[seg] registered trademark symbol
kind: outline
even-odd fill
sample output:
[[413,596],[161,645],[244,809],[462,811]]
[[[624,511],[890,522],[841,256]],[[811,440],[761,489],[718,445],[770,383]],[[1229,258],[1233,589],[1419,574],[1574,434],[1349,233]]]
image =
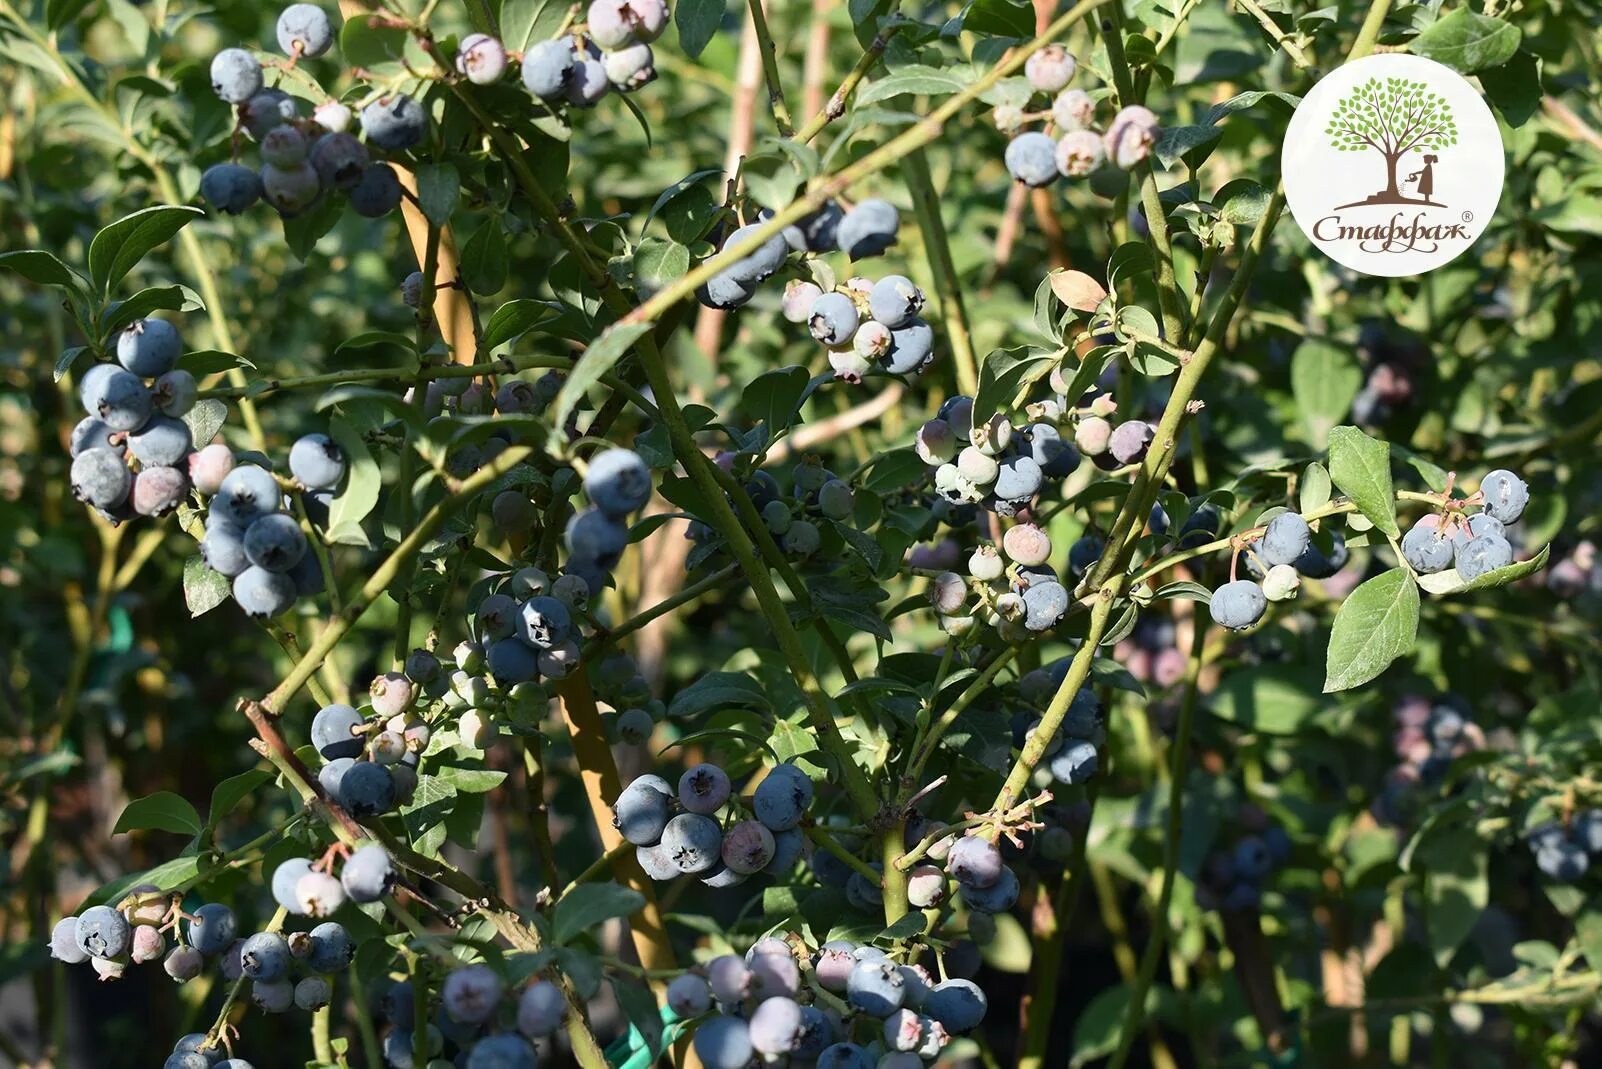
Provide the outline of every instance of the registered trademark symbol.
[[1464,211],[1461,217],[1463,222],[1467,223],[1473,221],[1473,213],[1470,211]]

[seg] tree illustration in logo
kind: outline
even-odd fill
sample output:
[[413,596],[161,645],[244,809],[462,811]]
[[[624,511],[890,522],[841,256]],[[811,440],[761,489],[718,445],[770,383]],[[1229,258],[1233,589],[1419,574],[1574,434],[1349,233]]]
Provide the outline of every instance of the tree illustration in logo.
[[[1372,78],[1356,87],[1337,105],[1326,131],[1333,147],[1341,151],[1359,152],[1372,149],[1384,158],[1386,166],[1386,187],[1363,200],[1339,207],[1346,208],[1369,204],[1439,204],[1432,200],[1434,153],[1457,143],[1458,129],[1446,100],[1421,81],[1392,77],[1383,79]],[[1421,169],[1403,177],[1417,182],[1417,196],[1408,196],[1398,181],[1398,165],[1404,156],[1415,149],[1425,152]]]

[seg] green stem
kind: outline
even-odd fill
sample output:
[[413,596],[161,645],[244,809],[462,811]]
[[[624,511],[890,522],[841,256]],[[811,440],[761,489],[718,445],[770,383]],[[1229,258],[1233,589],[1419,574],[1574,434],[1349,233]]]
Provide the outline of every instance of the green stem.
[[954,361],[959,392],[974,397],[978,389],[977,362],[970,335],[968,319],[941,212],[939,195],[934,187],[925,151],[920,148],[908,153],[902,163],[902,170],[907,182],[914,212],[923,238],[943,325]]
[[597,656],[602,649],[613,646],[623,638],[644,628],[651,623],[712,590],[728,583],[738,571],[738,565],[727,565],[635,615],[626,622],[611,630],[597,635],[586,644],[583,653],[583,659],[590,660]]
[[1391,8],[1391,0],[1372,0],[1368,11],[1357,36],[1346,58],[1347,63],[1362,58],[1372,53],[1376,45],[1385,20]]
[[748,0],[748,7],[759,46],[763,72],[771,109],[779,135],[786,138],[792,135],[792,123],[779,75],[775,43],[766,18],[763,0]]
[[819,113],[814,116],[795,134],[795,141],[804,144],[810,142],[829,124],[843,115],[849,98],[866,75],[880,59],[894,34],[909,22],[894,22],[883,27]]

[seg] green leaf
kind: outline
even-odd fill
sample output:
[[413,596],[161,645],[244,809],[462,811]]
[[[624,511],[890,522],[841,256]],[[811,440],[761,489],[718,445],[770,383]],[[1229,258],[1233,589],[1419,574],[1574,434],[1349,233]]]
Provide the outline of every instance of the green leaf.
[[1218,207],[1220,220],[1238,226],[1256,226],[1273,195],[1268,188],[1250,179],[1241,178],[1232,180],[1221,187],[1213,197],[1213,203]]
[[64,377],[78,359],[91,350],[86,346],[74,346],[66,349],[58,356],[53,369],[53,381],[58,382]]
[[130,802],[119,817],[113,829],[113,835],[139,830],[160,830],[186,835],[196,835],[202,830],[203,824],[194,807],[182,797],[170,791],[162,791]]
[[171,860],[146,871],[127,874],[100,887],[84,902],[85,906],[118,902],[133,887],[147,884],[152,885],[159,891],[171,891],[187,885],[199,875],[200,869],[199,857],[186,855]]
[[1278,91],[1252,90],[1238,94],[1230,99],[1214,105],[1208,111],[1203,120],[1208,125],[1216,124],[1229,115],[1252,108],[1264,101],[1277,105],[1277,109],[1286,114],[1293,112],[1302,99],[1291,93]]
[[634,254],[634,278],[636,287],[642,297],[650,297],[688,272],[691,260],[690,252],[687,246],[676,241],[649,236],[641,242]]
[[689,59],[696,60],[713,38],[726,10],[725,0],[678,0],[673,18],[678,31],[679,45]]
[[[405,53],[408,34],[403,29],[386,26],[375,26],[366,16],[346,20],[339,30],[340,58],[353,67],[372,68],[397,62]],[[508,48],[512,47],[509,38],[506,43]]]
[[656,998],[643,982],[625,977],[615,975],[609,978],[619,1006],[630,1024],[644,1040],[644,1049],[648,1055],[648,1064],[657,1064],[663,1050],[663,1020]]
[[1354,356],[1344,348],[1319,339],[1307,339],[1297,346],[1291,365],[1292,389],[1306,440],[1316,449],[1325,449],[1332,429],[1349,413],[1352,402],[1362,386],[1362,373]]
[[694,683],[675,694],[669,705],[668,715],[674,719],[691,717],[726,706],[747,706],[771,712],[771,704],[765,691],[755,680],[741,673],[727,672],[712,672],[704,675]]
[[1393,539],[1400,534],[1395,515],[1395,501],[1389,462],[1390,449],[1386,443],[1370,437],[1354,426],[1339,426],[1329,432],[1329,474],[1336,487],[1381,531]]
[[241,367],[255,369],[255,364],[243,357],[213,349],[191,351],[179,357],[178,366],[199,378],[236,367]]
[[863,106],[906,94],[935,97],[958,93],[968,87],[969,80],[960,74],[947,69],[924,66],[902,67],[858,92],[856,106]]
[[229,814],[242,800],[258,788],[272,780],[274,775],[263,769],[253,769],[222,780],[213,790],[207,820],[208,826],[215,827],[219,821]]
[[481,224],[462,248],[460,268],[463,281],[470,291],[481,296],[492,296],[505,286],[509,269],[509,258],[504,234],[498,221],[491,219]]
[[1173,167],[1182,162],[1192,169],[1199,168],[1210,154],[1223,135],[1223,129],[1208,125],[1190,125],[1164,128],[1151,150],[1165,167]]
[[1328,647],[1324,692],[1329,693],[1352,688],[1375,678],[1397,658],[1411,651],[1415,642],[1419,618],[1419,592],[1411,573],[1406,568],[1394,568],[1360,584],[1343,603],[1334,622]]
[[[335,419],[329,421],[329,433],[345,454],[348,464],[345,485],[329,506],[327,541],[336,543],[367,546],[371,543],[361,524],[378,502],[382,481],[381,471],[358,430],[347,420]],[[411,487],[401,487],[398,492],[409,493]]]
[[801,407],[813,386],[813,380],[804,367],[793,365],[765,372],[749,383],[741,394],[740,407],[751,419],[763,422],[768,427],[770,441],[795,421]]
[[595,884],[587,884],[560,899],[554,908],[552,920],[552,936],[557,942],[564,943],[609,919],[631,915],[643,907],[645,903],[644,896],[637,891],[610,882]]
[[416,171],[417,193],[418,201],[425,216],[436,225],[443,226],[447,224],[459,198],[460,180],[456,167],[449,163],[435,163],[418,167]]
[[560,0],[505,0],[501,7],[500,20],[503,42],[509,51],[523,52],[539,41],[552,38],[561,24],[568,5]]
[[[1593,972],[1602,970],[1602,904],[1594,900],[1574,917],[1575,936],[1584,955]],[[1554,959],[1556,955],[1555,949],[1553,955]]]
[[140,291],[125,301],[111,303],[102,315],[101,334],[108,337],[126,325],[157,310],[165,310],[185,312],[204,310],[204,305],[199,296],[187,287],[180,285],[172,285],[161,287],[151,287]]
[[1428,940],[1438,965],[1445,966],[1477,922],[1488,900],[1487,870],[1489,841],[1470,825],[1460,824],[1430,839],[1419,852],[1426,875],[1424,902]]
[[1015,916],[1010,911],[992,915],[995,922],[995,936],[981,947],[982,959],[987,966],[1001,972],[1023,975],[1028,973],[1032,959],[1033,946],[1029,935]]
[[450,786],[459,793],[470,794],[484,793],[493,789],[506,779],[507,772],[490,769],[478,769],[450,766],[435,768],[434,775],[439,781]]
[[1436,21],[1413,40],[1410,47],[1413,53],[1437,61],[1466,74],[1505,63],[1517,52],[1522,36],[1520,29],[1510,23],[1474,12],[1467,6],[1462,6]]
[[1332,482],[1326,468],[1318,462],[1312,462],[1303,470],[1299,485],[1299,505],[1298,512],[1304,515],[1323,507],[1331,500]]
[[226,421],[228,412],[227,407],[223,402],[214,398],[208,398],[198,401],[182,418],[190,429],[192,441],[196,450],[202,448],[213,440]]
[[1012,39],[1026,39],[1032,37],[1035,31],[1034,9],[1030,5],[1017,3],[1012,0],[974,0],[961,15],[961,28],[972,33]]
[[496,309],[485,326],[480,345],[481,350],[486,353],[503,344],[514,341],[540,323],[557,316],[557,310],[551,303],[532,299],[520,299],[507,302]]
[[1442,572],[1419,576],[1418,583],[1427,592],[1437,597],[1500,587],[1526,577],[1544,568],[1550,555],[1549,544],[1528,560],[1517,562],[1481,575],[1466,583],[1454,567]]
[[411,336],[397,332],[381,330],[369,330],[339,342],[334,351],[335,356],[350,351],[383,346],[391,346],[399,348],[410,354],[416,355],[416,340]]
[[202,557],[198,556],[187,558],[184,565],[183,588],[185,602],[192,618],[202,615],[223,602],[230,595],[231,587],[229,579],[207,566]]
[[651,323],[621,323],[608,327],[600,337],[587,348],[565,380],[553,405],[550,419],[552,426],[561,427],[591,385],[612,369],[638,339],[652,330]]
[[309,259],[317,243],[336,226],[345,211],[344,198],[330,196],[323,198],[306,210],[296,215],[282,218],[282,226],[286,245],[294,256],[303,263]]
[[1247,729],[1272,734],[1293,734],[1329,703],[1316,692],[1317,679],[1303,668],[1289,665],[1268,665],[1227,672],[1208,703],[1214,716]]
[[1115,289],[1123,283],[1143,275],[1154,274],[1156,270],[1156,258],[1149,244],[1142,242],[1127,242],[1117,247],[1109,258],[1107,272],[1110,287]]
[[1079,1014],[1074,1024],[1072,1044],[1073,1055],[1069,1064],[1073,1069],[1106,1056],[1116,1048],[1131,997],[1130,987],[1126,984],[1118,984],[1101,990]]
[[91,241],[88,256],[88,264],[93,285],[103,293],[107,292],[150,252],[169,240],[190,222],[204,215],[199,209],[186,206],[158,205],[137,211],[114,222],[98,232]]
[[1540,60],[1529,52],[1520,51],[1504,64],[1479,71],[1478,78],[1488,97],[1511,127],[1517,128],[1522,126],[1539,111],[1544,92],[1540,75]]
[[58,286],[73,289],[84,287],[84,281],[70,268],[51,253],[41,250],[20,250],[0,255],[0,268],[12,271],[37,284]]

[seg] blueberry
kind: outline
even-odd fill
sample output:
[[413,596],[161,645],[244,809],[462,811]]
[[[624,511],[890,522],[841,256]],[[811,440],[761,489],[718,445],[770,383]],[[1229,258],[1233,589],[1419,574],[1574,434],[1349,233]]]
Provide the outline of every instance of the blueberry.
[[350,191],[359,184],[370,165],[370,159],[366,147],[351,134],[340,132],[323,134],[311,146],[307,159],[324,187]]
[[1310,543],[1311,532],[1307,523],[1300,515],[1286,512],[1274,517],[1267,525],[1257,547],[1260,555],[1269,565],[1290,565],[1306,551]]
[[899,213],[893,205],[881,199],[867,199],[860,202],[839,221],[836,232],[838,247],[854,260],[881,254],[896,242],[900,222]]
[[635,451],[623,448],[611,448],[591,458],[584,480],[585,493],[593,504],[607,515],[615,519],[622,519],[643,507],[649,499],[652,491],[651,473]]
[[368,844],[359,848],[346,860],[341,873],[341,881],[347,894],[352,901],[359,903],[376,902],[388,893],[394,885],[397,875],[387,852],[380,844]]
[[402,187],[393,169],[386,163],[372,163],[362,168],[359,178],[349,190],[349,198],[352,208],[360,215],[367,218],[381,218],[395,210],[402,198]]
[[877,1063],[867,1049],[854,1043],[840,1042],[827,1047],[821,1051],[815,1063],[814,1069],[875,1069]]
[[154,378],[172,369],[183,349],[177,330],[168,321],[151,317],[136,320],[118,333],[116,348],[118,361],[130,372],[144,378]]
[[538,1038],[550,1035],[560,1026],[567,1012],[566,1001],[558,985],[549,981],[535,980],[526,987],[519,997],[516,1012],[517,1029],[530,1038]]
[[1259,880],[1270,872],[1274,864],[1265,841],[1256,835],[1246,835],[1236,843],[1231,856],[1234,871],[1242,880]]
[[775,767],[756,788],[752,800],[752,810],[759,821],[772,831],[783,831],[794,827],[799,823],[813,799],[814,789],[811,779],[799,767],[785,762]]
[[659,842],[648,846],[640,846],[636,848],[636,859],[648,877],[655,881],[662,882],[669,881],[682,874],[665,848]]
[[1092,743],[1082,740],[1069,740],[1052,759],[1049,766],[1051,773],[1058,781],[1068,785],[1081,785],[1095,776],[1099,766],[1099,758],[1095,747]]
[[174,1052],[163,1062],[163,1069],[211,1069],[212,1064],[208,1058],[201,1054],[194,1052]]
[[608,52],[603,56],[602,65],[609,83],[622,92],[632,92],[649,84],[656,80],[658,73],[654,63],[654,52],[648,44],[636,43],[615,51]]
[[671,815],[672,794],[666,782],[655,776],[641,777],[633,781],[622,791],[614,805],[614,825],[627,841],[637,846],[649,846],[661,840]]
[[191,409],[198,397],[198,384],[191,372],[181,369],[173,369],[158,376],[152,386],[152,400],[156,409],[168,416],[181,417]]
[[188,943],[207,956],[221,953],[235,941],[237,934],[237,922],[233,913],[226,905],[211,903],[200,906],[192,916],[188,925]]
[[53,928],[49,942],[51,957],[69,964],[79,964],[89,959],[90,955],[77,941],[78,917],[67,917],[57,922]]
[[1108,126],[1103,138],[1106,155],[1118,168],[1129,169],[1148,157],[1160,131],[1157,115],[1141,105],[1130,105],[1121,109]]
[[1072,445],[1063,440],[1057,428],[1050,423],[1039,422],[1028,425],[1023,431],[1028,444],[1029,454],[1040,468],[1044,476],[1052,478],[1062,478],[1070,474],[1078,467],[1080,460],[1079,454]]
[[1455,557],[1458,574],[1467,582],[1496,569],[1510,565],[1514,559],[1511,545],[1506,539],[1494,534],[1470,539],[1457,548]]
[[1450,537],[1455,546],[1459,548],[1473,538],[1492,536],[1506,538],[1505,525],[1490,514],[1484,512],[1463,518],[1463,522],[1450,526]]
[[423,107],[411,97],[401,94],[393,94],[376,99],[362,110],[360,120],[362,131],[369,142],[386,151],[397,152],[412,148],[421,142],[427,129],[428,119]]
[[[1084,132],[1092,123],[1096,105],[1087,92],[1081,89],[1065,89],[1055,97],[1051,108],[1053,120],[1062,131],[1069,132]],[[1097,137],[1098,154],[1101,150],[1099,137]]]
[[888,1017],[901,1007],[905,997],[905,980],[896,964],[886,960],[874,961],[859,961],[848,976],[846,995],[851,1006],[872,1016],[882,1018]]
[[94,906],[84,911],[75,921],[74,936],[77,947],[85,954],[93,958],[105,960],[120,957],[129,951],[132,943],[132,931],[126,919],[116,910],[107,906]]
[[306,136],[298,127],[290,125],[280,125],[268,131],[261,140],[260,153],[264,162],[277,168],[293,169],[305,162],[310,146]]
[[[1325,579],[1331,577],[1345,565],[1349,557],[1349,551],[1346,546],[1344,536],[1341,532],[1337,531],[1332,534],[1332,551],[1327,555],[1320,550],[1316,542],[1310,542],[1307,551],[1294,562],[1294,566],[1302,575],[1310,578]],[[1215,532],[1209,532],[1208,537],[1195,543],[1202,544],[1215,536]],[[1181,545],[1187,544],[1182,538]]]
[[1111,432],[1108,443],[1111,456],[1121,465],[1137,463],[1144,458],[1155,435],[1155,430],[1151,424],[1138,420],[1131,420],[1120,424]]
[[678,798],[683,808],[688,812],[706,815],[712,815],[727,802],[732,792],[732,785],[726,772],[715,764],[703,763],[686,770],[681,776],[678,786]]
[[241,952],[241,962],[244,976],[251,979],[271,982],[281,979],[288,974],[290,955],[287,943],[281,935],[275,932],[259,932],[247,938]]
[[570,610],[563,602],[549,595],[542,595],[530,599],[523,604],[516,621],[517,636],[530,645],[539,649],[551,649],[563,643],[573,635],[573,625]]
[[470,965],[456,969],[449,974],[441,988],[441,1000],[446,1013],[454,1022],[476,1024],[486,1021],[494,1012],[504,991],[504,986],[499,976],[485,965]]
[[91,449],[109,450],[121,455],[125,450],[124,438],[121,432],[114,431],[96,416],[88,416],[77,423],[71,433],[69,441],[69,453],[74,458]]
[[162,966],[167,975],[176,982],[183,983],[193,979],[200,975],[204,967],[204,958],[196,948],[186,946],[176,946],[167,954]]
[[294,1003],[297,1008],[307,1011],[313,1011],[328,1005],[332,998],[332,988],[327,980],[317,975],[301,979],[294,987]]
[[322,56],[331,46],[335,35],[329,16],[322,8],[310,3],[294,3],[284,9],[277,20],[276,35],[280,49],[291,58]]
[[1432,515],[1422,519],[1409,530],[1401,542],[1402,555],[1412,569],[1421,574],[1430,574],[1442,571],[1452,566],[1455,554],[1453,540],[1443,535],[1439,525],[1439,518]]
[[681,1018],[689,1019],[700,1016],[710,1010],[712,998],[710,989],[705,979],[693,974],[687,973],[677,977],[668,985],[665,995],[666,1002],[670,1009]]
[[464,1069],[536,1069],[538,1061],[534,1048],[522,1037],[508,1033],[496,1033],[480,1040],[470,1049]]
[[1512,472],[1504,469],[1497,469],[1488,473],[1481,481],[1479,492],[1483,497],[1483,508],[1485,513],[1505,524],[1517,522],[1528,504],[1529,492],[1527,484]]
[[1056,93],[1065,88],[1076,72],[1077,66],[1075,58],[1063,45],[1053,43],[1046,46],[1030,56],[1025,65],[1025,77],[1033,89],[1047,93]]
[[293,1005],[294,993],[294,986],[289,980],[257,980],[252,982],[250,990],[251,1001],[260,1009],[269,1013],[281,1013],[286,1011]]
[[279,88],[266,88],[254,94],[237,108],[237,120],[250,137],[259,142],[267,132],[282,124],[293,122],[298,118],[298,105],[296,99]]
[[565,529],[565,541],[572,556],[592,563],[607,570],[615,565],[628,544],[628,529],[598,509],[592,509],[576,513]]
[[1602,809],[1587,809],[1576,814],[1572,823],[1571,832],[1573,839],[1589,853],[1594,854],[1602,853]]
[[577,107],[590,107],[604,97],[611,87],[604,64],[597,58],[579,57],[569,72],[566,84],[566,95],[569,102]]
[[77,455],[71,464],[71,484],[74,494],[78,499],[98,508],[112,509],[126,501],[132,487],[134,477],[121,454],[111,448],[91,448]]
[[635,40],[635,15],[628,0],[592,0],[588,8],[586,20],[586,30],[593,41],[602,48],[608,50],[617,49]]
[[1000,462],[992,489],[993,496],[999,501],[1021,504],[1029,502],[1040,490],[1044,480],[1044,475],[1039,465],[1030,455],[1016,455],[1003,458]]
[[363,749],[363,739],[354,732],[365,722],[357,710],[348,705],[336,703],[321,708],[314,718],[311,728],[311,740],[321,756],[328,760],[344,757],[351,758],[359,756]]
[[211,87],[218,97],[229,103],[242,104],[263,88],[263,76],[261,65],[251,53],[242,48],[228,48],[218,53],[213,59],[210,66]]
[[1067,613],[1071,598],[1066,588],[1059,582],[1048,580],[1031,584],[1021,593],[1025,612],[1024,622],[1027,629],[1036,633],[1053,629]]
[[326,873],[314,871],[302,876],[296,883],[294,893],[298,914],[318,918],[329,916],[343,904],[346,897],[338,880]]
[[147,466],[141,470],[135,478],[131,495],[129,500],[135,513],[139,515],[154,517],[165,515],[178,507],[188,490],[187,476],[179,468],[168,466]]
[[232,593],[235,601],[248,616],[257,619],[270,619],[281,615],[292,607],[297,596],[294,582],[286,575],[257,566],[250,566],[233,578]]
[[[189,477],[196,490],[208,496],[218,494],[224,481],[234,468],[235,460],[232,451],[223,443],[212,443],[197,451],[188,458]],[[209,526],[212,516],[208,514],[207,521]]]
[[731,310],[744,305],[754,296],[756,287],[754,283],[746,283],[722,273],[715,275],[697,290],[697,298],[704,306],[717,310]]
[[492,641],[486,651],[486,660],[489,672],[497,682],[504,686],[536,680],[539,674],[537,651],[522,640],[514,637]]
[[500,80],[506,69],[507,55],[504,45],[493,36],[482,33],[472,33],[461,39],[455,59],[456,70],[471,82],[482,85],[491,84]]
[[387,768],[374,762],[359,761],[345,773],[340,782],[338,803],[355,817],[374,816],[388,811],[395,806],[397,798],[394,782]]
[[1013,138],[1007,146],[1004,155],[1004,162],[1014,180],[1030,187],[1045,187],[1057,179],[1058,172],[1055,160],[1056,142],[1046,134],[1031,131],[1020,134]]
[[891,330],[891,345],[883,360],[886,370],[893,374],[919,374],[928,369],[933,360],[933,332],[931,326],[923,319],[914,319],[908,325]]
[[1235,580],[1219,587],[1211,594],[1210,609],[1212,619],[1221,626],[1234,630],[1244,630],[1260,620],[1266,609],[1266,596],[1258,584],[1249,580]]
[[[281,863],[274,869],[270,882],[270,888],[275,901],[290,912],[299,913],[300,909],[295,892],[299,880],[313,870],[311,860],[304,858],[291,858]],[[314,738],[316,729],[314,724]]]
[[545,40],[534,45],[525,52],[522,62],[522,79],[526,88],[537,97],[551,99],[562,95],[567,80],[577,58],[571,38],[563,38],[558,40]]
[[322,128],[331,133],[342,133],[348,130],[352,117],[351,109],[346,105],[334,100],[330,100],[316,106],[313,111],[313,120]]
[[758,1053],[768,1056],[778,1056],[793,1052],[800,1044],[802,1036],[802,1007],[790,997],[773,997],[760,1003],[750,1017],[748,1028],[751,1045]]
[[[789,250],[782,233],[772,235],[763,241],[751,252],[724,269],[720,274],[747,286],[766,280],[782,267]],[[724,241],[720,250],[725,252],[743,244],[753,237],[760,228],[760,224],[751,224],[735,229]]]
[[720,1015],[705,1019],[695,1031],[693,1045],[696,1054],[707,1069],[742,1069],[750,1063],[755,1052],[747,1023],[739,1018]]
[[769,865],[773,858],[775,849],[773,833],[759,821],[748,820],[735,823],[724,835],[721,850],[722,860],[729,869],[738,874],[747,875],[761,871]]
[[837,230],[844,213],[836,202],[830,201],[809,215],[785,228],[784,235],[786,242],[794,251],[828,252],[837,248]]
[[936,985],[931,989],[923,1007],[924,1012],[953,1034],[963,1033],[973,1030],[983,1021],[988,1007],[988,1001],[982,990],[969,979],[949,979]]
[[320,197],[322,189],[320,180],[316,172],[309,164],[302,162],[283,167],[268,163],[260,171],[265,200],[285,218],[297,216],[312,206]]
[[150,418],[153,402],[150,392],[139,376],[119,368],[111,368],[106,372],[96,372],[94,382],[86,374],[83,388],[86,404],[90,398],[89,392],[93,387],[95,404],[89,414],[98,416],[112,430],[122,432],[137,431]]
[[243,542],[245,552],[251,564],[271,572],[288,572],[307,552],[307,540],[297,521],[286,513],[275,513],[257,518],[245,531]]
[[782,875],[788,873],[800,858],[803,851],[805,836],[799,827],[773,833],[774,845],[773,856],[764,870],[775,875]]
[[722,834],[717,822],[708,817],[697,814],[681,814],[668,821],[661,834],[661,842],[672,861],[682,873],[694,875],[708,872],[718,863],[721,854]]
[[992,886],[1000,879],[1004,866],[1000,850],[995,843],[976,835],[965,835],[952,845],[947,857],[946,870],[963,885],[981,888]]

